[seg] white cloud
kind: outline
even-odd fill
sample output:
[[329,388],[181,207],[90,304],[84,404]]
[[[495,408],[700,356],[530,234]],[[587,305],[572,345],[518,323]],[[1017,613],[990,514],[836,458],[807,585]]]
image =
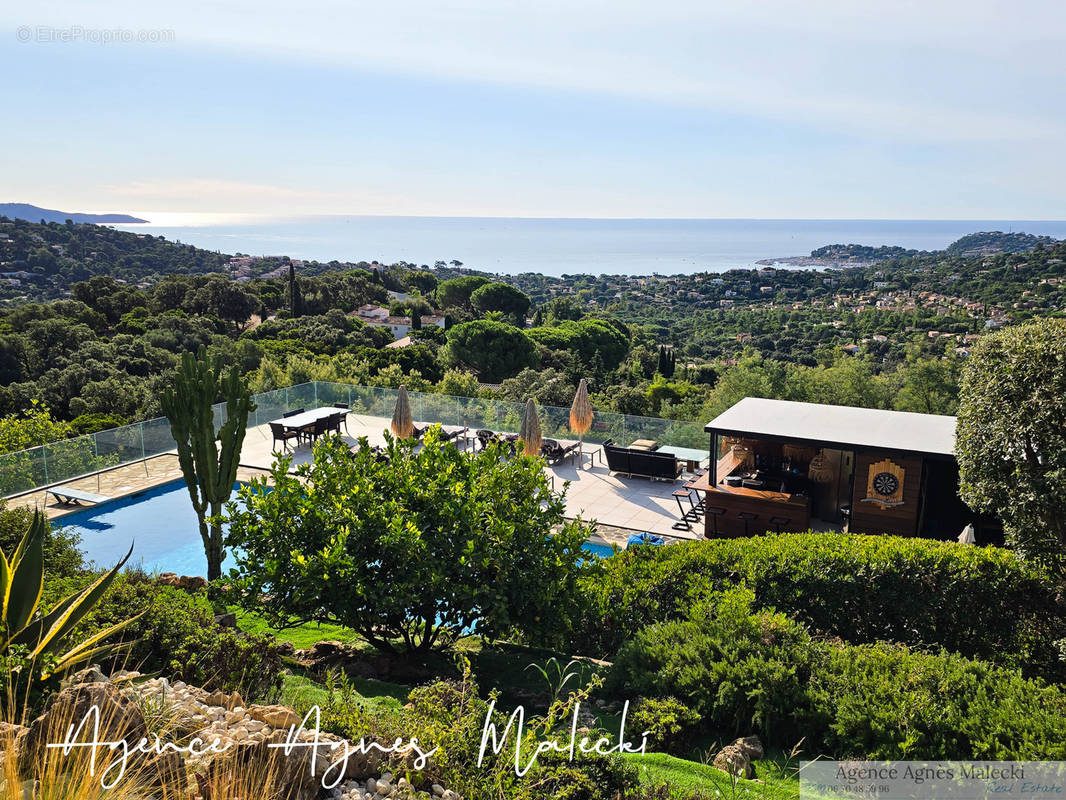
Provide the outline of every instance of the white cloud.
[[312,60],[399,73],[609,94],[856,132],[866,136],[916,142],[1048,142],[1066,135],[1066,119],[1050,98],[1066,76],[1061,53],[1066,42],[1060,2],[1001,3],[994,0],[894,0],[885,4],[844,0],[758,0],[754,2],[649,2],[645,0],[502,2],[495,0],[393,0],[387,4],[333,0],[296,4],[279,0],[250,0],[158,6],[123,0],[93,4],[92,10],[75,0],[60,0],[32,13],[54,24],[81,22],[91,12],[93,24],[175,29],[178,47],[197,45],[252,51],[268,57]]

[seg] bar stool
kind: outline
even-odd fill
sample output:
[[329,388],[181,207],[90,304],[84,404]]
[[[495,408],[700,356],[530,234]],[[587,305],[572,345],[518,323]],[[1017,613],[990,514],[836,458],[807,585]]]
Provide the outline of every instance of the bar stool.
[[713,532],[713,538],[719,538],[718,517],[726,513],[726,509],[721,507],[706,506],[704,513],[712,518]]
[[740,512],[737,517],[744,521],[744,533],[745,537],[750,536],[749,529],[749,523],[759,518],[759,515],[752,512]]
[[693,514],[697,517],[702,514],[705,503],[705,499],[703,495],[695,486],[695,481],[685,482],[682,489],[688,491],[687,495],[691,505]]
[[769,523],[774,529],[777,534],[783,533],[781,529],[783,525],[790,523],[790,519],[778,516],[772,516],[769,521]]
[[695,520],[690,519],[689,515],[694,513],[692,510],[685,511],[682,502],[682,498],[687,498],[691,501],[691,491],[687,489],[677,489],[672,494],[677,503],[681,519],[671,527],[677,530],[691,530],[691,522]]

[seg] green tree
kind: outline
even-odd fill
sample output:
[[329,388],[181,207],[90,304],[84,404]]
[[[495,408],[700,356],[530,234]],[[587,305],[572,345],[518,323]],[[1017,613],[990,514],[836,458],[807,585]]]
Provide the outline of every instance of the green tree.
[[471,296],[479,288],[490,283],[489,279],[479,276],[461,276],[441,283],[437,289],[437,298],[439,307],[443,309],[454,306],[462,308],[471,309]]
[[537,363],[536,347],[523,331],[511,325],[491,320],[478,320],[460,324],[448,330],[446,343],[441,352],[441,360],[447,366],[463,367],[473,370],[486,382],[497,382]]
[[[208,564],[207,576],[210,581],[221,577],[221,565],[225,555],[221,511],[233,490],[249,412],[255,409],[247,386],[235,364],[224,372],[220,358],[209,359],[202,347],[197,356],[186,352],[170,386],[166,388],[161,399],[162,409],[170,422],[172,434],[177,443],[178,458],[197,518]],[[215,430],[213,405],[220,397],[225,404],[225,417],[219,430]]]
[[945,414],[950,415],[956,412],[959,393],[958,359],[918,359],[904,366],[900,372],[902,382],[894,404],[895,410],[932,414]]
[[499,311],[517,324],[524,325],[525,316],[530,306],[530,299],[521,291],[505,283],[488,283],[476,289],[470,296],[470,301],[475,311],[482,315],[490,311]]
[[475,375],[458,369],[448,369],[435,388],[435,392],[443,395],[469,397],[478,397],[480,390],[479,384]]
[[75,436],[76,432],[69,423],[55,420],[47,408],[33,400],[30,408],[23,413],[6,416],[0,419],[0,454],[13,452],[30,448]]
[[[290,315],[295,318],[303,315],[305,311],[302,288],[295,272],[295,267],[290,262],[288,278],[288,300]],[[378,276],[377,270],[375,270],[373,275]]]
[[240,491],[241,502],[228,505],[231,543],[238,549],[235,577],[242,603],[281,626],[310,621],[331,622],[353,628],[380,650],[393,651],[400,641],[404,650],[422,653],[448,646],[462,635],[498,636],[515,628],[539,641],[561,641],[579,605],[577,590],[582,544],[589,532],[584,524],[563,521],[564,497],[553,492],[539,460],[521,455],[509,459],[498,446],[472,455],[438,444],[439,431],[430,429],[425,447],[388,438],[385,459],[378,459],[365,443],[355,454],[340,439],[327,439],[315,448],[313,460],[290,473],[291,459],[279,458],[269,478],[255,479]]
[[1066,320],[1054,319],[1006,329],[982,338],[974,348],[963,371],[956,438],[962,499],[974,509],[995,514],[1003,521],[1009,542],[1030,559],[1048,567],[1057,577],[1066,577],[1066,377]]

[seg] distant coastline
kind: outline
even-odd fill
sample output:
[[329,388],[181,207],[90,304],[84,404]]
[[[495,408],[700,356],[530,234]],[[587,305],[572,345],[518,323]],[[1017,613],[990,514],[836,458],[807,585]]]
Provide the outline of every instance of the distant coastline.
[[[555,277],[584,274],[634,275],[714,273],[771,266],[798,269],[859,267],[881,260],[884,246],[893,252],[941,250],[975,231],[1018,231],[1066,239],[1066,221],[967,220],[889,220],[579,219],[404,217],[322,215],[241,219],[218,224],[169,224],[115,225],[131,232],[155,235],[221,253],[257,256],[282,256],[320,262],[432,265],[457,260],[469,269],[502,275],[537,273]],[[850,243],[871,253],[813,253],[833,243]]]
[[75,213],[43,208],[31,204],[19,203],[0,203],[0,216],[34,222],[41,221],[63,223],[69,220],[76,223],[111,224],[147,224],[148,220],[142,219],[126,214],[109,213],[102,214]]

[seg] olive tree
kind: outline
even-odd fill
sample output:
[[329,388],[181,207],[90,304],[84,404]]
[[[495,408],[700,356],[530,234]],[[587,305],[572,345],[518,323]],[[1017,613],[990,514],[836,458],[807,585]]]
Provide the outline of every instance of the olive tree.
[[1009,543],[1031,560],[1041,563],[1060,576],[1066,576],[1066,320],[1047,320],[1006,329],[982,338],[974,348],[963,373],[959,407],[956,448],[959,461],[961,498],[976,510],[996,514],[1004,523]]
[[498,445],[470,455],[439,441],[439,428],[432,428],[417,452],[414,441],[389,439],[384,452],[374,452],[364,441],[354,454],[340,438],[328,437],[316,446],[312,460],[290,472],[291,460],[280,457],[267,477],[251,481],[229,507],[229,538],[239,566],[230,573],[241,604],[282,627],[308,622],[327,622],[352,628],[379,650],[424,653],[445,647],[467,633],[491,638],[515,629],[542,643],[559,643],[578,613],[582,546],[589,532],[584,524],[563,521],[564,497],[552,490],[540,460],[521,455],[509,459]]

